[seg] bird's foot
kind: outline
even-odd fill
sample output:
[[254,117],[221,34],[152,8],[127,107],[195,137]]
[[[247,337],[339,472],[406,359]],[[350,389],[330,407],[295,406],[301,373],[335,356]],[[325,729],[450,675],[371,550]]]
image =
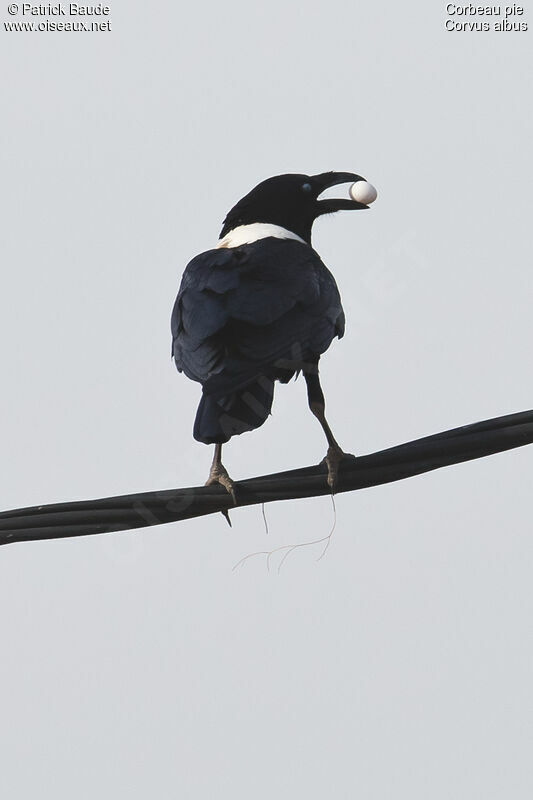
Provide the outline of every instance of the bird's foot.
[[230,477],[227,471],[223,465],[216,465],[211,468],[208,480],[206,482],[206,486],[215,484],[217,483],[223,486],[231,496],[235,505],[237,504],[235,492],[235,486],[234,482]]
[[356,457],[352,454],[346,453],[338,446],[333,446],[333,445],[328,448],[327,454],[320,464],[326,464],[328,469],[328,475],[327,482],[330,487],[333,495],[335,493],[336,489],[340,465],[345,461],[353,461]]
[[[235,506],[237,505],[234,482],[230,477],[225,467],[221,464],[214,464],[211,468],[208,480],[206,481],[205,486],[213,485],[218,483],[225,488],[230,495]],[[228,510],[222,510],[221,512],[230,526],[232,526]]]

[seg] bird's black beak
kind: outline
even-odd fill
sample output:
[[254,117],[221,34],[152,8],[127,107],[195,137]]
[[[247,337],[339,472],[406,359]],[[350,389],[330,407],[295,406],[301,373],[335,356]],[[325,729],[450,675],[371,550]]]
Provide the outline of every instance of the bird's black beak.
[[[312,176],[312,184],[317,192],[317,196],[330,187],[346,183],[352,183],[367,180],[359,175],[347,172],[327,172]],[[368,205],[356,201],[349,198],[344,199],[328,198],[329,199],[317,200],[317,216],[342,210],[346,210],[369,209]]]

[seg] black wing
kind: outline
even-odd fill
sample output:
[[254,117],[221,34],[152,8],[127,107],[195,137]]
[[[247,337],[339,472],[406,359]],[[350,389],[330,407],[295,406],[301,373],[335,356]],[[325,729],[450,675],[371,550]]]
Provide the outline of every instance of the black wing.
[[202,253],[189,263],[184,273],[172,315],[173,356],[178,370],[204,386],[204,393],[226,394],[237,390],[259,375],[286,380],[326,350],[335,336],[342,337],[344,330],[344,314],[335,280],[312,247],[295,241],[269,238],[236,248],[219,248]]

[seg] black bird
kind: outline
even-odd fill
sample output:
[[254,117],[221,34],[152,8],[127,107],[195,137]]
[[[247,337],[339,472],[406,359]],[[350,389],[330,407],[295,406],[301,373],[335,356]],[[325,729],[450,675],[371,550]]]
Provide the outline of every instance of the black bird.
[[271,411],[275,380],[286,383],[301,371],[306,381],[310,409],[320,422],[328,442],[326,460],[329,484],[334,492],[339,465],[345,455],[335,439],[325,417],[325,403],[319,380],[318,360],[336,337],[343,337],[345,321],[339,293],[335,280],[311,245],[311,231],[314,220],[325,213],[369,207],[351,199],[318,199],[323,191],[335,185],[363,180],[361,176],[347,172],[328,172],[316,175],[290,174],[276,176],[263,181],[237,203],[226,216],[217,246],[195,257],[186,267],[172,314],[172,353],[178,370],[202,385],[202,394],[194,425],[194,438],[207,444],[215,444],[215,453],[207,484],[220,483],[235,497],[233,483],[221,461],[222,444],[235,435],[258,428],[265,422]]

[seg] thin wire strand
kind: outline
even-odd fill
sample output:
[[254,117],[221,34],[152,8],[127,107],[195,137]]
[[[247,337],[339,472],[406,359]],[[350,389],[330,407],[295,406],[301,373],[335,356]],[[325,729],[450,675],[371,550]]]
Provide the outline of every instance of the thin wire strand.
[[265,532],[267,536],[269,533],[269,529],[265,508],[265,504],[264,501],[261,505],[262,514],[265,527]]
[[331,538],[336,528],[337,523],[337,519],[335,499],[333,494],[331,494],[331,498],[333,511],[333,523],[332,528],[328,537],[324,548],[321,554],[317,559],[318,562],[324,557],[329,547],[331,542]]
[[328,535],[315,540],[294,544],[284,545],[269,551],[258,551],[247,555],[240,560],[233,566],[232,571],[234,571],[240,566],[250,559],[257,556],[266,556],[266,563],[267,571],[270,572],[270,563],[273,555],[286,550],[278,565],[277,572],[280,573],[281,568],[290,554],[297,549],[316,545],[326,542],[322,552],[316,560],[319,561],[325,556],[331,542],[331,539],[336,528],[337,520],[335,501],[332,493],[331,497],[333,510],[333,525]]

